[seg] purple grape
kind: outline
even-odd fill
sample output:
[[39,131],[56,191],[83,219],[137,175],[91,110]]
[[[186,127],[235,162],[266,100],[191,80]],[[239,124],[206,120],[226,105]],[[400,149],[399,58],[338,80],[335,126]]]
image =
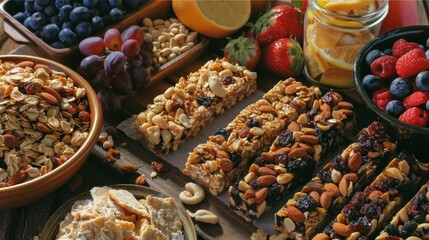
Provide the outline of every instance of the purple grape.
[[111,79],[107,73],[104,69],[101,69],[93,79],[91,82],[92,85],[99,88],[106,88],[110,85],[111,81]]
[[129,70],[129,74],[130,73],[134,89],[135,90],[145,86],[146,85],[150,82],[151,76],[149,72],[143,67],[139,66],[141,67],[130,68]]
[[100,56],[96,55],[93,55],[86,57],[82,60],[80,64],[80,68],[83,74],[89,76],[89,77],[93,77],[102,69],[104,64],[103,61]]
[[147,51],[142,51],[144,50],[140,51],[140,55],[142,58],[142,66],[146,68],[151,66],[153,62],[152,57]]
[[112,116],[119,112],[121,108],[121,101],[119,95],[114,92],[113,90],[109,89],[103,89],[99,91],[98,91],[97,95],[100,101],[103,110],[103,114],[106,116]]
[[111,75],[111,85],[113,89],[117,92],[122,95],[128,95],[132,93],[133,86],[130,74],[127,71],[123,70],[114,75]]
[[113,52],[107,56],[104,62],[104,68],[108,74],[114,75],[124,70],[125,63],[126,59],[124,54],[122,52],[118,51],[115,51]]

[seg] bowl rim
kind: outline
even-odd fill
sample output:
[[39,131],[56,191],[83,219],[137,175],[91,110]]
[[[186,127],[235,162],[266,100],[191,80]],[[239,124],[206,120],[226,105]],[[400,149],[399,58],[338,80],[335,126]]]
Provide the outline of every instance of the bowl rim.
[[404,33],[416,31],[429,31],[429,25],[417,25],[413,26],[402,27],[385,33],[378,36],[371,40],[362,48],[357,57],[354,66],[354,79],[357,90],[361,98],[367,107],[390,124],[394,126],[399,128],[404,129],[410,132],[416,132],[425,134],[429,134],[429,127],[423,127],[415,126],[399,121],[398,119],[391,116],[377,106],[375,104],[370,97],[363,86],[362,83],[363,76],[361,76],[361,69],[360,64],[364,59],[365,55],[371,50],[373,50],[373,46],[378,43],[384,41],[388,38],[394,39],[396,34],[400,33]]
[[[0,196],[3,196],[23,190],[35,191],[39,188],[43,188],[43,182],[48,181],[52,177],[62,174],[60,172],[79,164],[79,158],[88,154],[91,152],[98,139],[101,130],[103,118],[102,108],[95,92],[87,81],[77,73],[68,67],[62,64],[49,59],[27,55],[0,55],[0,61],[10,61],[15,63],[26,60],[32,61],[36,63],[44,64],[53,69],[64,72],[67,76],[71,78],[75,84],[85,89],[88,103],[90,109],[91,119],[88,135],[84,142],[80,148],[63,164],[44,175],[16,185],[0,188]],[[86,157],[83,161],[86,161]]]

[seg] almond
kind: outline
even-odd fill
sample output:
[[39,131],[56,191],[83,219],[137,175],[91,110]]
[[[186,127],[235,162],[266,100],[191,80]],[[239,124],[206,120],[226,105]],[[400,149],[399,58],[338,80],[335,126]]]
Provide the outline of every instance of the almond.
[[61,90],[60,94],[63,96],[74,96],[76,91],[74,88],[66,88],[62,90]]
[[294,83],[290,85],[285,88],[285,93],[289,95],[292,94],[294,94],[300,90],[297,88],[303,84],[299,82],[296,83]]
[[52,131],[53,130],[49,128],[46,124],[41,122],[37,122],[35,126],[35,128],[39,131],[43,133],[51,133]]
[[296,223],[303,223],[305,220],[305,215],[297,208],[293,206],[287,206],[288,216],[291,219]]
[[320,204],[324,209],[328,209],[330,206],[332,201],[333,193],[331,192],[325,191],[327,192],[323,192],[320,197]]
[[276,172],[273,170],[267,167],[260,167],[258,170],[259,175],[261,176],[266,175],[270,175],[277,176]]
[[123,172],[128,173],[133,173],[137,171],[139,169],[138,166],[135,165],[130,163],[124,163],[120,165],[120,168]]
[[53,73],[52,69],[46,65],[42,64],[37,64],[34,66],[34,70],[36,70],[40,68],[43,68],[46,72],[47,73],[50,75]]
[[221,160],[220,167],[222,171],[226,173],[230,172],[233,168],[233,164],[231,160],[227,158],[222,158]]
[[11,134],[4,134],[3,137],[4,144],[9,148],[16,148],[20,146],[21,145],[21,141],[18,138]]
[[24,170],[20,170],[14,174],[10,177],[6,183],[6,184],[11,185],[15,185],[24,182],[28,175],[28,173]]
[[137,185],[145,185],[146,181],[146,177],[144,175],[140,175],[140,176],[136,178],[135,183]]
[[291,122],[288,127],[288,130],[293,131],[300,131],[301,129],[298,123],[296,122]]
[[276,177],[272,175],[263,175],[265,176],[261,176],[257,178],[257,182],[263,187],[266,187],[272,185],[275,181],[276,183]]
[[375,190],[371,192],[368,196],[368,198],[372,201],[383,194],[382,192],[378,190]]
[[339,184],[339,192],[342,194],[340,195],[347,196],[348,182],[345,178],[342,178]]
[[32,67],[34,66],[34,62],[30,61],[23,61],[19,63],[18,62],[17,66],[23,68],[28,67]]
[[46,92],[50,94],[56,98],[58,102],[62,102],[62,98],[60,94],[55,90],[52,88],[47,86],[43,86],[42,89],[43,92]]
[[289,152],[292,150],[288,147],[284,147],[282,148],[281,148],[273,152],[271,152],[271,155],[276,156],[282,153],[289,154]]
[[339,195],[339,190],[337,186],[335,184],[331,183],[325,183],[323,187],[326,191],[331,192],[333,193],[333,197],[338,197]]
[[268,194],[268,188],[263,188],[259,190],[255,193],[255,202],[256,204],[260,204],[265,201],[266,198]]
[[251,198],[256,196],[255,195],[255,194],[253,190],[251,189],[249,189],[245,192],[244,197],[246,200]]
[[52,105],[55,105],[59,103],[57,99],[52,94],[45,92],[41,92],[40,94],[41,98],[47,102],[48,103]]
[[343,178],[344,178],[348,181],[350,181],[354,183],[356,183],[359,179],[358,175],[355,173],[348,173],[344,175],[343,174]]
[[329,236],[324,233],[318,233],[318,234],[314,236],[312,240],[328,240],[330,239]]
[[352,110],[348,109],[342,109],[338,110],[338,111],[346,116],[353,116],[354,114],[354,112]]
[[[307,187],[310,189],[310,193],[312,191],[315,191],[319,193],[319,195],[322,191],[323,192],[324,187],[325,186],[320,183],[311,181],[307,183],[306,186]],[[334,186],[336,187],[335,184]],[[325,190],[327,190],[326,188]]]
[[272,114],[276,113],[276,111],[272,106],[268,105],[262,105],[257,109],[262,113],[268,113]]
[[289,152],[288,157],[292,159],[303,158],[305,158],[307,155],[307,151],[303,148],[298,147],[298,148],[293,149]]
[[319,204],[320,202],[320,196],[318,192],[314,191],[310,192],[309,194],[316,202],[317,203]]
[[303,143],[299,143],[299,145],[298,143],[299,147],[304,148],[308,153],[313,154],[315,150],[314,149],[313,147],[307,144]]
[[359,169],[362,163],[362,156],[361,152],[357,152],[350,158],[348,162],[348,166],[350,170],[350,171],[355,172]]
[[240,138],[244,138],[247,137],[250,130],[250,128],[246,126],[245,126],[240,130],[239,135]]
[[344,109],[353,109],[353,105],[352,104],[348,102],[342,101],[343,102],[339,102],[338,105],[340,107]]
[[313,135],[301,135],[299,139],[300,139],[300,141],[314,145],[315,144],[319,143],[319,138]]
[[339,235],[345,237],[347,237],[352,234],[353,231],[346,225],[342,223],[336,222],[333,225],[333,230]]
[[274,160],[273,154],[272,156],[271,154],[267,152],[263,152],[261,155],[261,156],[265,161],[269,162],[273,162]]

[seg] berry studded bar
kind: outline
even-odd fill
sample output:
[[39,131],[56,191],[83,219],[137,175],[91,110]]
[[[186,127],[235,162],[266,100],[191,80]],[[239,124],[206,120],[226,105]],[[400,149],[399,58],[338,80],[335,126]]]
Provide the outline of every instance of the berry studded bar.
[[409,191],[413,189],[414,185],[419,183],[421,179],[414,174],[413,168],[415,164],[413,159],[406,156],[399,156],[391,161],[388,165],[364,191],[356,192],[348,203],[337,216],[335,220],[328,225],[323,232],[316,235],[313,239],[336,239],[340,238],[355,239],[369,239],[376,229],[382,228],[385,224],[386,220],[390,219],[399,206],[403,203],[409,193]]
[[322,228],[328,217],[328,211],[332,214],[339,211],[345,204],[353,193],[359,190],[373,178],[376,171],[381,169],[386,160],[396,148],[395,144],[388,139],[385,133],[385,129],[381,123],[377,122],[373,122],[358,135],[357,141],[351,144],[339,155],[334,158],[321,169],[316,176],[303,187],[301,191],[296,193],[293,198],[288,200],[284,207],[279,210],[275,216],[275,230],[286,233],[292,238],[301,239],[308,239]]
[[293,79],[289,79],[280,82],[265,94],[261,99],[242,110],[236,118],[224,128],[218,129],[214,136],[210,136],[207,142],[199,145],[190,153],[184,170],[184,174],[190,177],[200,185],[208,188],[213,195],[217,195],[237,179],[246,168],[249,160],[259,155],[262,151],[267,150],[276,137],[288,123],[297,120],[299,114],[305,112],[312,107],[314,100],[319,99],[321,94],[320,89],[314,86],[307,87],[298,82]]
[[384,229],[376,239],[376,240],[415,239],[427,239],[429,235],[429,182],[422,186],[418,193],[400,210],[396,214],[393,218],[390,224],[386,225]]
[[301,114],[296,121],[289,124],[288,128],[280,133],[270,148],[269,152],[263,152],[250,167],[246,176],[229,188],[230,202],[230,207],[239,215],[243,217],[248,221],[254,221],[267,209],[289,190],[292,185],[298,183],[300,179],[305,178],[305,175],[311,174],[322,156],[335,144],[339,142],[339,134],[345,130],[351,130],[354,122],[353,104],[345,102],[340,94],[333,92],[328,92],[320,99],[314,101],[311,109],[305,113]]
[[147,110],[137,115],[134,123],[134,127],[139,134],[143,143],[157,155],[165,155],[170,151],[174,151],[188,139],[195,136],[203,126],[212,120],[214,116],[223,113],[224,110],[231,107],[248,96],[256,90],[256,73],[248,70],[241,66],[231,64],[223,59],[210,60],[196,72],[190,73],[186,79],[182,77],[176,85],[167,89],[164,93],[154,98],[154,103],[148,105]]

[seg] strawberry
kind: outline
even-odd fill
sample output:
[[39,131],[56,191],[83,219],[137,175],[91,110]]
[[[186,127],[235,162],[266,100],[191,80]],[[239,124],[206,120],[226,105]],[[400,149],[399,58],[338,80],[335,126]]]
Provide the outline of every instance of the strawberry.
[[292,0],[292,4],[297,10],[298,11],[302,14],[305,14],[306,10],[308,6],[308,0]]
[[289,5],[284,4],[282,5],[278,5],[274,7],[269,11],[260,17],[255,24],[253,28],[253,31],[255,38],[262,47],[272,42],[281,38],[287,38],[292,37],[296,39],[300,42],[302,42],[303,36],[303,25],[301,21],[301,15],[294,7]]
[[238,64],[246,67],[247,69],[252,70],[254,69],[259,61],[261,52],[260,47],[258,43],[255,39],[241,36],[239,38],[233,39],[228,38],[229,42],[227,44],[224,49],[224,57],[234,64],[238,63]]
[[284,78],[297,76],[302,72],[304,65],[303,52],[301,47],[299,43],[295,40],[291,38],[281,38],[271,43],[265,47],[262,51],[262,56],[261,58],[262,64],[268,71],[272,73],[280,76]]

